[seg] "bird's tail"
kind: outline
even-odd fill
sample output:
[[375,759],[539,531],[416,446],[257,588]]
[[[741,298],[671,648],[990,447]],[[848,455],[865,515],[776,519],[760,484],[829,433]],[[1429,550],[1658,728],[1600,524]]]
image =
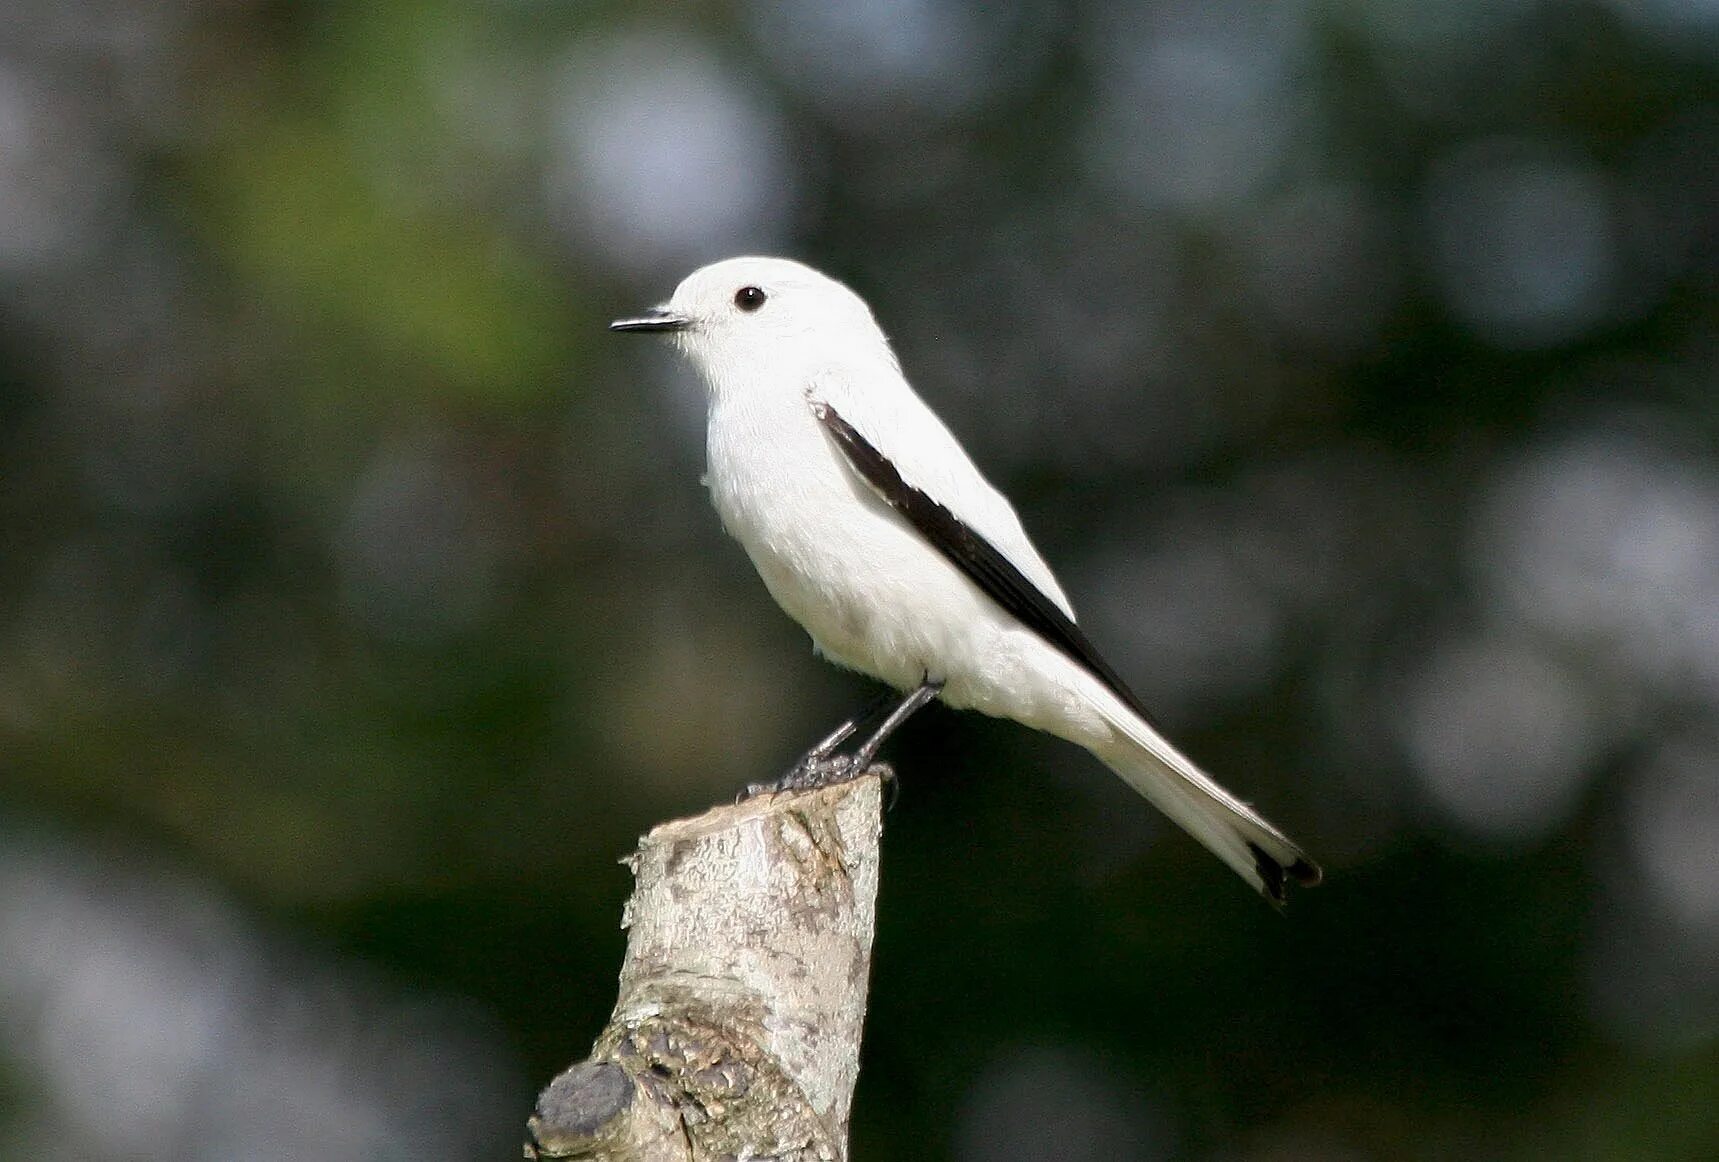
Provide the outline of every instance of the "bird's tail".
[[1322,871],[1298,846],[1246,804],[1229,794],[1136,714],[1118,702],[1102,708],[1115,733],[1115,744],[1097,750],[1098,757],[1134,788],[1278,906],[1284,904],[1289,880],[1310,888],[1321,881]]

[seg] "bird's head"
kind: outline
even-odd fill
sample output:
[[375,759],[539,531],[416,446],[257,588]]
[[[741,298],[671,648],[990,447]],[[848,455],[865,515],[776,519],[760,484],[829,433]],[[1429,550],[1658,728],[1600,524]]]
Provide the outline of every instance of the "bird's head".
[[840,360],[846,351],[864,355],[888,347],[865,302],[844,285],[800,263],[782,258],[738,257],[704,266],[686,277],[666,303],[638,317],[617,320],[609,325],[613,331],[666,334],[696,363],[714,387],[733,374],[754,376],[766,368],[780,372],[805,359]]

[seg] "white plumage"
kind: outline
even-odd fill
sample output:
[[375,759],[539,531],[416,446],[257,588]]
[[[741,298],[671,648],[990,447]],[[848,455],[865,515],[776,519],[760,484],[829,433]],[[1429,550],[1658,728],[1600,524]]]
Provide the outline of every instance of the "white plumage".
[[845,286],[797,262],[748,256],[715,263],[688,275],[665,305],[647,318],[618,321],[615,329],[667,331],[698,368],[708,390],[707,481],[725,528],[743,545],[775,600],[807,630],[821,655],[906,691],[928,678],[941,682],[944,702],[1019,721],[1087,748],[1261,891],[1281,901],[1285,876],[1317,883],[1318,869],[1280,832],[1205,776],[1130,706],[1122,691],[1011,612],[857,468],[822,417],[832,411],[891,465],[904,484],[928,497],[995,550],[1072,622],[1073,608],[1004,496],[986,481],[947,428],[912,390],[866,304]]

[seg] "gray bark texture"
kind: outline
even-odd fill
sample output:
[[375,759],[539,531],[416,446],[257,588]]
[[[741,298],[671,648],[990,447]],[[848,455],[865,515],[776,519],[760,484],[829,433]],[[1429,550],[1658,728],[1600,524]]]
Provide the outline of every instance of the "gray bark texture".
[[819,789],[765,795],[655,827],[628,861],[636,884],[622,921],[629,934],[615,1010],[587,1060],[575,1064],[544,1088],[528,1127],[526,1158],[632,1162],[732,1162],[736,1160],[846,1162],[849,1109],[855,1084],[875,922],[883,769],[875,767],[858,780]]

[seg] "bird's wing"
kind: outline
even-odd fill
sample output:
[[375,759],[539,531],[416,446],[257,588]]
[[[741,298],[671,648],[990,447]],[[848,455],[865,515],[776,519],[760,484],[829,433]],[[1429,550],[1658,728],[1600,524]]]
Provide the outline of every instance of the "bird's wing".
[[917,396],[885,349],[886,366],[869,367],[865,375],[833,368],[814,377],[806,392],[809,401],[829,406],[895,468],[904,481],[946,507],[961,523],[999,552],[1071,621],[1075,619],[1074,610],[1053,573],[1030,540],[1009,500],[987,481],[940,418]]
[[808,398],[813,412],[855,472],[935,548],[999,606],[1095,676],[1148,723],[1155,725],[1149,712],[1076,625],[1065,598],[1026,537],[1006,500],[984,483],[957,444],[952,451],[980,483],[1004,508],[1037,573],[1049,580],[1054,596],[1028,575],[1018,562],[931,493],[906,479],[901,468],[829,402],[814,395]]

